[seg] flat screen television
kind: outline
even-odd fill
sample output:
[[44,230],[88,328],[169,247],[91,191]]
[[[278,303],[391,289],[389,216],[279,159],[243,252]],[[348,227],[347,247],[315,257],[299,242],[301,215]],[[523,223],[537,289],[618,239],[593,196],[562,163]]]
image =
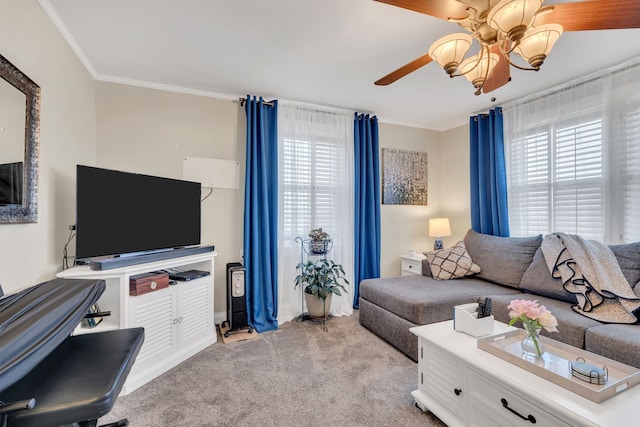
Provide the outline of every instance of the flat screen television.
[[22,187],[23,177],[23,162],[13,162],[15,163],[0,164],[0,206],[18,205],[22,205],[23,185]]
[[79,165],[77,169],[76,218],[76,259],[83,259],[94,257],[146,253],[155,251],[199,245],[201,241],[201,183]]

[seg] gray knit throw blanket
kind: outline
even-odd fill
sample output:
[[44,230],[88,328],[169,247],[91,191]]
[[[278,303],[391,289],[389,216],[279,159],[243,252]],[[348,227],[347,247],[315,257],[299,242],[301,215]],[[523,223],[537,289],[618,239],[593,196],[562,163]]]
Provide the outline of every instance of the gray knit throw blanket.
[[575,312],[596,320],[609,323],[635,323],[640,312],[640,299],[635,294],[624,276],[616,259],[609,247],[601,243],[593,241],[588,241],[579,236],[562,233],[553,233],[546,236],[542,242],[541,247],[548,268],[554,278],[561,278],[564,288],[576,296],[578,304],[572,307]]

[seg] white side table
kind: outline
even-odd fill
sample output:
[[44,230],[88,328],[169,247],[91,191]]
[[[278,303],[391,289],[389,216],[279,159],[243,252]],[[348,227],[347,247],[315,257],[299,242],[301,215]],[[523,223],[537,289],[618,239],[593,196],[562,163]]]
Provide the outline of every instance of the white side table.
[[422,275],[422,261],[427,258],[421,254],[417,254],[413,256],[406,254],[400,257],[401,261],[401,270],[400,272],[401,276],[416,275]]

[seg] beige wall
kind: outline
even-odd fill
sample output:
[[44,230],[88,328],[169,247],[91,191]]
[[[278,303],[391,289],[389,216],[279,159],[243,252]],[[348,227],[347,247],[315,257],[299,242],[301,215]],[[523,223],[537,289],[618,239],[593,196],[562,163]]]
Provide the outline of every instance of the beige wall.
[[38,220],[37,224],[0,224],[0,282],[7,291],[12,292],[42,281],[50,279],[61,269],[63,248],[69,234],[68,226],[75,222],[75,163],[93,163],[95,157],[94,82],[47,16],[35,0],[1,0],[0,5],[0,53],[15,65],[41,87],[40,167],[39,186]]
[[[440,160],[441,154],[441,132],[417,128],[380,123],[379,128],[379,142],[380,148],[395,148],[428,153],[428,206],[400,205],[381,205],[381,262],[380,271],[382,277],[398,276],[400,272],[400,255],[408,253],[409,249],[414,249],[419,252],[430,246],[427,234],[427,228],[428,218],[438,216],[441,209],[441,196],[440,192],[441,172]],[[380,166],[382,169],[382,157]]]
[[462,239],[471,226],[470,219],[470,170],[469,125],[464,125],[459,127],[443,132],[441,144],[441,208],[441,216],[449,218],[453,236],[443,239],[444,246],[451,246]]
[[442,216],[450,218],[453,236],[444,239],[445,246],[450,246],[463,237],[469,226],[468,211],[469,200],[468,149],[468,126],[463,126],[444,132],[381,123],[379,129],[380,147],[428,152],[428,206],[396,205],[381,205],[381,236],[382,240],[381,259],[381,276],[390,277],[400,275],[400,255],[405,254],[412,248],[419,252],[433,250],[433,238],[428,237],[428,219]]
[[[96,166],[113,169],[182,179],[184,157],[200,157],[230,160],[238,160],[244,165],[245,123],[244,111],[237,102],[97,81],[96,86]],[[239,189],[214,189],[213,194],[202,203],[202,243],[214,245],[218,253],[215,271],[215,303],[216,321],[224,320],[226,308],[226,263],[240,261],[243,232],[243,182]],[[203,189],[203,195],[208,194],[208,189]]]

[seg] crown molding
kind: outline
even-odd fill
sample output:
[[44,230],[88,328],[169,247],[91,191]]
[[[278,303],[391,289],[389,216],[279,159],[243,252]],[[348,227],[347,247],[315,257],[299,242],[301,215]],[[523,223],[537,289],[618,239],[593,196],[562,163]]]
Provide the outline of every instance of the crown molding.
[[96,80],[97,73],[93,65],[80,47],[71,33],[65,25],[60,17],[56,12],[54,8],[48,0],[38,0],[38,2],[65,40],[89,73]]

